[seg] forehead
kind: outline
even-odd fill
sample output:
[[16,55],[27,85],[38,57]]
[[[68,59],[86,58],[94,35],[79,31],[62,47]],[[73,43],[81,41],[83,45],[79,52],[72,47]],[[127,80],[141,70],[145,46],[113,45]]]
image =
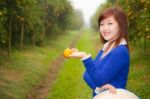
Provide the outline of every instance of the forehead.
[[115,16],[110,16],[106,18],[101,21],[102,22],[115,21],[116,21],[114,17]]

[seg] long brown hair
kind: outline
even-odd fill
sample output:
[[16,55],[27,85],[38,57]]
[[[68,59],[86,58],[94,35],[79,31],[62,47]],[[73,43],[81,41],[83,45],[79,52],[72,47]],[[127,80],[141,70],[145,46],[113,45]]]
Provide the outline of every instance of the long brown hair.
[[[103,11],[100,15],[98,19],[98,24],[100,28],[100,22],[105,19],[111,16],[113,16],[117,23],[118,23],[119,27],[119,34],[118,38],[111,42],[110,41],[110,45],[106,48],[105,52],[107,52],[107,51],[110,47],[112,43],[116,43],[114,45],[114,47],[118,46],[121,40],[121,38],[125,38],[125,39],[127,42],[126,48],[127,47],[128,49],[128,28],[127,17],[125,13],[120,9],[122,8],[116,7],[110,7],[112,8],[108,8]],[[102,36],[100,32],[100,37],[101,41],[103,44],[107,42]]]

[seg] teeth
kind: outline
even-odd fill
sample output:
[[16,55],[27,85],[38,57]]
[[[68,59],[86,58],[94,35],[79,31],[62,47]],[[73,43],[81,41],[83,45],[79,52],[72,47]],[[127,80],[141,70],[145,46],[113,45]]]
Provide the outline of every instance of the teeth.
[[107,34],[105,31],[104,35],[106,36],[110,33],[107,32]]

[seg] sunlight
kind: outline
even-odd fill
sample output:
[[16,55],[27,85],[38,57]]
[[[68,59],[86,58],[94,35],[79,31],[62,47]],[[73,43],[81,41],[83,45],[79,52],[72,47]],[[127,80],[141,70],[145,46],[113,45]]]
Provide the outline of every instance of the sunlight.
[[105,0],[69,0],[71,1],[73,6],[74,6],[75,9],[80,9],[83,13],[83,17],[86,24],[89,24],[90,18],[95,12],[98,6],[99,8],[100,4],[104,3],[107,1]]

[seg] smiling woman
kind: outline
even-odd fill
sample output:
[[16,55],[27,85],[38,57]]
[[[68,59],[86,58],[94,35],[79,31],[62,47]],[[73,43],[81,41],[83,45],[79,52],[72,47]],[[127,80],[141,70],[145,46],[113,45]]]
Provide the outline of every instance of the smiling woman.
[[111,41],[112,41],[118,37],[119,33],[118,34],[119,30],[119,26],[117,22],[115,20],[113,16],[110,16],[112,17],[108,17],[107,19],[101,21],[100,24],[100,28],[101,34],[104,38],[104,39],[108,41],[108,40]]
[[[78,50],[71,55],[70,57],[75,58],[73,57],[81,59],[84,65],[85,69],[86,69],[83,77],[88,86],[93,90],[93,97],[97,96],[97,93],[99,96],[99,92],[101,95],[101,92],[109,90],[110,92],[115,94],[116,92],[115,90],[121,89],[125,89],[127,81],[130,63],[130,58],[128,46],[127,19],[127,17],[125,13],[119,8],[116,8],[113,7],[105,9],[101,14],[100,14],[98,19],[98,23],[100,30],[100,34],[102,42],[104,45],[102,49],[100,50],[95,59],[92,59],[91,55],[86,53],[87,52],[79,52]],[[127,99],[129,98],[125,98],[123,99]],[[103,90],[98,90],[101,89]]]

